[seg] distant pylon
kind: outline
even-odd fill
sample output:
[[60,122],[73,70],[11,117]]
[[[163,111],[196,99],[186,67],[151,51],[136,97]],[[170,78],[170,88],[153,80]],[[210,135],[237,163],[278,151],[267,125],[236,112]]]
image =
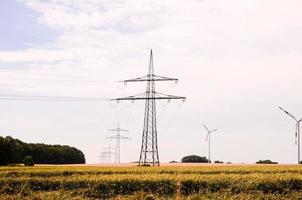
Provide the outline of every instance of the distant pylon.
[[121,132],[128,132],[128,130],[122,129],[120,127],[118,122],[118,125],[116,129],[109,129],[109,132],[113,132],[116,133],[112,136],[106,137],[106,139],[114,139],[116,143],[115,152],[115,163],[120,163],[120,141],[123,140],[127,140],[132,138],[126,137],[121,135]]
[[150,52],[150,57],[148,74],[145,76],[133,79],[126,80],[122,81],[125,83],[130,82],[143,82],[141,81],[147,82],[146,92],[138,95],[123,98],[111,99],[116,101],[127,100],[132,100],[130,101],[139,100],[145,100],[145,107],[144,126],[143,131],[141,148],[139,161],[139,165],[150,165],[155,166],[155,165],[159,166],[160,162],[159,163],[158,144],[157,134],[156,111],[156,100],[163,100],[165,99],[169,101],[172,99],[179,99],[183,100],[187,99],[184,97],[162,94],[164,93],[159,93],[155,91],[155,81],[173,81],[178,82],[179,79],[160,76],[154,74],[153,57],[152,48]]
[[102,153],[101,151],[100,157],[102,161],[102,162],[109,163],[111,162],[111,157],[114,153],[115,155],[114,148],[111,147],[111,145],[107,146],[109,147],[104,147]]

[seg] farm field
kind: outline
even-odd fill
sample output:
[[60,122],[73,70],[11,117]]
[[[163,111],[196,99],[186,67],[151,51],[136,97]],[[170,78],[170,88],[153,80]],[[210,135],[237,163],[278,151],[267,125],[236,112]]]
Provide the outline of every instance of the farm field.
[[249,166],[217,165],[212,166],[206,165],[204,166],[173,166],[151,167],[139,167],[135,166],[115,167],[79,166],[46,166],[24,167],[0,167],[0,199],[193,199],[302,199],[302,167],[295,165],[290,166],[276,165],[253,165]]

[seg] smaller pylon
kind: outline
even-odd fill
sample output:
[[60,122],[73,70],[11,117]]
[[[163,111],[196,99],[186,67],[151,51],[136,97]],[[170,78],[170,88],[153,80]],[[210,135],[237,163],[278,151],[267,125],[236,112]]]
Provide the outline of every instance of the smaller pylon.
[[110,163],[111,161],[111,156],[115,154],[114,150],[115,149],[110,146],[112,145],[107,146],[109,147],[104,147],[103,150],[100,155],[101,162]]
[[116,129],[110,129],[108,130],[110,134],[111,133],[114,132],[114,135],[107,137],[105,138],[107,139],[111,139],[115,140],[116,144],[115,149],[115,163],[120,163],[120,159],[121,155],[120,150],[121,150],[120,145],[121,140],[129,140],[132,138],[126,137],[121,135],[122,132],[127,132],[129,131],[125,129],[121,129],[119,123],[118,124]]

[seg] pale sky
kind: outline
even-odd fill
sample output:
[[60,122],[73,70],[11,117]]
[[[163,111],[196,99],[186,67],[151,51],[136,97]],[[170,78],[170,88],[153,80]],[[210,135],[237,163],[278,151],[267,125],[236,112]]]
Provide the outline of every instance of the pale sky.
[[109,142],[104,139],[108,134],[108,129],[115,128],[119,120],[122,128],[128,129],[131,141],[122,143],[122,162],[136,161],[139,157],[143,124],[144,106],[143,102],[112,104],[106,101],[71,102],[7,100],[8,95],[23,99],[27,96],[101,98],[105,99],[126,96],[141,93],[146,89],[144,83],[131,83],[126,86],[119,84],[118,80],[133,78],[145,75],[147,71],[150,47],[154,50],[154,62],[156,74],[181,79],[176,86],[166,83],[157,84],[157,91],[188,97],[187,101],[182,105],[177,102],[158,102],[158,132],[160,161],[180,160],[183,156],[191,154],[207,156],[206,134],[202,126],[204,122],[210,129],[220,129],[212,138],[212,159],[241,163],[253,163],[261,159],[269,159],[282,163],[297,163],[297,147],[294,143],[295,122],[279,110],[277,106],[282,106],[301,119],[302,115],[302,2],[298,0],[235,0],[231,1],[223,0],[139,0],[0,0],[0,99],[0,136],[10,135],[26,142],[70,145],[81,149],[85,154],[88,163],[101,163],[99,156],[102,150]]

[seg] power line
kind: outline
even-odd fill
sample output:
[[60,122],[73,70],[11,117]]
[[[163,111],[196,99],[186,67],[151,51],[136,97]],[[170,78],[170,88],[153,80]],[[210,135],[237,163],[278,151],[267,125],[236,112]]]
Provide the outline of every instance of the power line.
[[0,100],[3,101],[43,101],[48,102],[53,101],[62,102],[60,101],[65,102],[67,101],[72,102],[77,102],[84,101],[82,102],[91,101],[107,101],[102,99],[103,100],[89,99],[34,99],[18,98],[2,98],[1,96]]
[[114,81],[118,82],[117,79],[110,78],[96,77],[78,76],[64,75],[58,74],[54,74],[38,73],[28,72],[17,70],[8,70],[0,69],[0,72],[10,73],[14,74],[18,74],[33,75],[54,77],[56,78],[61,77],[68,78],[72,80],[82,80],[99,81]]
[[[52,79],[40,78],[36,78],[20,77],[1,77],[0,75],[1,79],[16,79],[23,80],[40,81],[53,81],[58,82],[56,81],[63,82],[99,82],[101,83],[106,82],[110,82],[109,80],[105,81],[106,80],[92,80],[86,79],[88,80],[82,79]],[[115,82],[117,81],[113,81],[111,82]]]
[[[179,114],[181,111],[182,105],[179,105],[174,113],[175,114],[173,114],[167,117],[169,118],[166,122],[167,125],[163,131],[161,132],[165,133],[169,132],[170,129],[175,119]],[[161,118],[160,120],[162,120]]]
[[109,101],[109,99],[101,98],[94,98],[88,97],[90,98],[82,97],[73,97],[55,96],[44,96],[26,95],[1,95],[0,93],[0,100],[15,101]]
[[15,79],[24,80],[43,81],[51,81],[70,82],[98,82],[102,83],[107,82],[119,82],[115,79],[105,78],[89,77],[73,76],[58,75],[42,74],[35,73],[19,72],[13,72],[1,70],[0,71],[7,73],[12,73],[15,75],[14,73],[21,74],[29,75],[48,76],[52,78],[45,77],[47,78],[41,77],[43,78],[29,77],[20,77],[8,76],[0,73],[1,80],[2,79]]

